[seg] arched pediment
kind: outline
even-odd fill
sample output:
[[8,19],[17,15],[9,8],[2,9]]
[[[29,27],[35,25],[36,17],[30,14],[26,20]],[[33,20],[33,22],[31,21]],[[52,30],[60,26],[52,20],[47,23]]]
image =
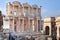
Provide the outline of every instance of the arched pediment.
[[15,1],[14,0],[13,5],[19,5],[17,6],[21,5],[21,3],[17,1]]
[[20,2],[16,1],[14,1],[13,4],[20,4]]
[[34,4],[34,5],[31,6],[34,8],[38,8],[38,6]]
[[30,7],[30,5],[26,2],[26,3],[21,4],[26,7]]

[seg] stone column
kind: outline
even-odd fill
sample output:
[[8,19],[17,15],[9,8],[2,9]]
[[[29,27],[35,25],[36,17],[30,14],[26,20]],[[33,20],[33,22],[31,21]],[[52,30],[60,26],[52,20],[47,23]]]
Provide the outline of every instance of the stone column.
[[34,22],[34,18],[33,21],[33,32],[35,29]]
[[49,29],[50,29],[49,32],[50,37],[51,35],[51,29],[52,29],[50,24]]
[[17,32],[20,32],[20,26],[19,28],[20,24],[20,21],[18,17],[17,22]]
[[23,19],[23,23],[22,28],[22,32],[24,32],[24,17]]
[[19,33],[21,31],[20,28],[20,23],[21,11],[22,10],[20,6],[19,5],[19,10],[18,8],[19,14]]
[[20,28],[20,15],[19,18],[19,33],[21,31]]
[[12,31],[14,32],[15,31],[14,28],[14,19],[15,21],[14,16],[14,4],[13,6],[13,27]]
[[36,10],[36,15],[37,21],[36,19],[37,23],[37,33],[38,31],[38,17],[39,19],[38,12],[38,7]]
[[28,9],[28,33],[30,30],[30,6]]
[[37,20],[37,27],[36,31],[38,32],[38,17]]
[[19,25],[19,13],[20,9],[19,11],[20,7],[19,6],[16,10],[17,22],[17,32],[20,32],[19,28],[20,30]]
[[7,6],[8,7],[6,11],[7,13],[7,17],[10,13],[10,3],[8,3]]
[[28,18],[28,33],[30,30],[30,18]]
[[[25,31],[24,28],[24,17],[23,20],[23,31]],[[23,17],[24,15],[24,5],[23,7]]]
[[37,16],[39,21],[40,19],[40,24],[38,28],[39,28],[39,32],[41,29],[41,8],[39,8],[41,7],[37,8]]
[[39,13],[40,15],[40,31],[42,29],[42,25],[41,16],[41,5],[40,7]]
[[13,25],[12,30],[14,33],[14,15],[13,18]]
[[57,25],[57,40],[59,40],[59,27]]
[[39,17],[38,14],[38,7],[36,10],[36,16]]
[[[23,20],[23,31],[25,31],[24,28],[24,17]],[[24,5],[23,7],[23,17],[24,15]]]

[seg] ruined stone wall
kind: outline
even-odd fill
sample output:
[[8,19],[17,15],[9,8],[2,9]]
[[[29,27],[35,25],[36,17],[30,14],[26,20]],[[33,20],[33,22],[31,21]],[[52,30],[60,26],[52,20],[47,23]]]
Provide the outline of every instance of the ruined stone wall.
[[[16,1],[15,1],[11,3],[10,2],[6,4],[6,16],[10,17],[9,18],[10,24],[10,28],[13,28],[9,30],[20,31],[28,31],[26,32],[31,31],[36,31],[37,33],[38,29],[38,27],[40,31],[41,23],[41,6],[33,5],[32,6],[27,3],[25,3],[21,4],[20,2]],[[38,22],[39,22],[39,23],[38,24]]]

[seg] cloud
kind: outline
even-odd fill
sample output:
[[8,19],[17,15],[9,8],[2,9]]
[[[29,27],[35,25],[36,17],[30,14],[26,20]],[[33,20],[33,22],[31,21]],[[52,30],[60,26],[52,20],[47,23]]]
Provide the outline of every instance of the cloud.
[[41,10],[41,14],[42,18],[49,17],[51,17],[60,16],[60,10],[50,10],[43,8]]
[[42,13],[47,13],[48,11],[48,10],[44,8],[40,9],[42,10]]
[[59,16],[60,14],[60,10],[51,10],[50,9],[49,14],[51,14],[51,16]]
[[48,10],[44,8],[41,9],[41,15],[43,19],[46,15],[47,17]]

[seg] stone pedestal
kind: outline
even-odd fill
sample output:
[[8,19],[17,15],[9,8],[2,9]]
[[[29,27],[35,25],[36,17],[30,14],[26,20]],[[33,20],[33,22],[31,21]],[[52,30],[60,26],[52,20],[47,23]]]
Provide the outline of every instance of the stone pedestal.
[[51,36],[50,38],[49,36],[48,40],[52,40]]
[[[48,38],[49,40],[48,35],[40,34],[40,37],[38,34],[36,39],[35,37],[35,40],[48,40]],[[51,40],[51,38],[49,39]]]

